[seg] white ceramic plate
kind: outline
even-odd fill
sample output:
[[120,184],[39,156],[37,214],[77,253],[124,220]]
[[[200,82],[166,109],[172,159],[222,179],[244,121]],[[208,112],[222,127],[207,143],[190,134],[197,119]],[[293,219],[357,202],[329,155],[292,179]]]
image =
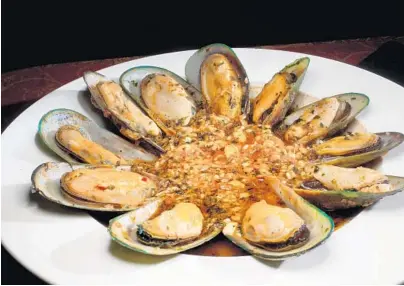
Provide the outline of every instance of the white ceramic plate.
[[[43,147],[36,135],[37,125],[42,115],[54,108],[69,108],[82,113],[103,126],[104,120],[90,108],[84,81],[80,78],[47,95],[29,108],[14,121],[2,135],[2,242],[15,258],[36,275],[53,284],[132,284],[141,285],[156,283],[209,283],[214,282],[230,284],[319,284],[396,284],[404,280],[404,193],[383,199],[369,211],[365,211],[330,237],[325,244],[302,256],[282,263],[263,262],[250,256],[234,257],[211,257],[180,254],[169,258],[154,257],[132,252],[112,242],[105,227],[83,211],[64,208],[30,193],[30,177],[33,170],[44,161],[62,161]],[[361,92],[370,96],[370,105],[358,117],[371,132],[388,131],[404,132],[404,88],[383,78],[349,65],[310,55],[311,63],[300,90],[320,98],[344,92]],[[304,54],[279,51],[249,49],[235,49],[246,69],[252,82],[266,83],[280,68]],[[154,65],[166,68],[183,76],[186,61],[194,51],[187,51],[149,57],[117,65],[100,71],[107,76],[117,79],[123,71],[136,65]],[[404,145],[400,145],[385,156],[380,169],[387,174],[404,176]]]

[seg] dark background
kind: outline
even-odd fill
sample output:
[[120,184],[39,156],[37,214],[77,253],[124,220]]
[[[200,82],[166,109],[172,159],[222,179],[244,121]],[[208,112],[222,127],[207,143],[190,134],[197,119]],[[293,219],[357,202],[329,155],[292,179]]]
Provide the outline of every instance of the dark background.
[[303,1],[285,1],[278,3],[271,1],[161,1],[137,0],[129,2],[121,1],[96,2],[88,1],[29,1],[5,0],[2,4],[2,72],[38,65],[66,62],[129,56],[138,56],[196,48],[214,42],[222,42],[234,47],[295,43],[382,36],[398,36],[404,34],[404,15],[397,1],[390,3],[383,1],[361,3],[357,2],[347,4],[342,1],[322,2],[312,6]]
[[[213,42],[222,42],[234,47],[243,47],[295,43],[384,36],[404,36],[404,14],[396,2],[391,4],[386,1],[359,3],[327,2],[311,7],[305,2],[285,1],[279,4],[272,1],[233,1],[229,2],[189,1],[185,2],[173,1],[134,1],[130,2],[48,1],[50,2],[5,0],[2,3],[2,73],[18,69],[39,65],[129,56],[142,56],[166,52],[197,48]],[[25,270],[2,248],[2,284],[39,284],[44,283]]]

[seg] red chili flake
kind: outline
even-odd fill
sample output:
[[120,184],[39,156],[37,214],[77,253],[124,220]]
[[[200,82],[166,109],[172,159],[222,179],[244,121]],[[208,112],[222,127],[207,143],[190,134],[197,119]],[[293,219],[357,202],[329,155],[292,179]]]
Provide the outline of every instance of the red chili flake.
[[146,179],[148,178],[144,177],[143,176],[142,181],[146,182],[148,180]]
[[95,187],[101,190],[103,190],[107,189],[107,187],[100,185],[98,185]]

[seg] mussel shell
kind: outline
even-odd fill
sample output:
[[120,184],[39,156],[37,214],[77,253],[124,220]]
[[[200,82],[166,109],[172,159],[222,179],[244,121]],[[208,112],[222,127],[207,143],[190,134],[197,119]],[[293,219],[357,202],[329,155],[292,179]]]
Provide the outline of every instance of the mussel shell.
[[[151,146],[153,148],[159,152],[157,154],[164,152],[164,149],[155,142],[149,137],[160,136],[161,134],[161,130],[158,126],[131,98],[131,97],[124,92],[125,98],[134,103],[134,107],[138,112],[138,116],[141,116],[143,121],[146,121],[142,124],[135,123],[138,125],[136,128],[128,126],[127,122],[122,121],[121,119],[114,115],[109,111],[98,90],[96,87],[97,84],[103,82],[108,82],[112,81],[105,76],[99,73],[95,72],[88,71],[84,73],[83,78],[90,91],[92,104],[98,109],[103,112],[104,116],[112,121],[113,124],[117,127],[124,136],[133,141],[138,141],[124,132],[121,131],[122,126],[127,130],[129,130],[139,136],[142,142],[148,144],[147,147]],[[144,130],[140,129],[150,128],[149,130],[153,129],[158,133],[153,135],[149,134]]]
[[341,156],[337,156],[321,157],[316,161],[322,164],[336,165],[342,167],[356,167],[364,164],[384,155],[389,151],[401,144],[404,140],[404,134],[397,132],[380,132],[375,134],[379,136],[381,141],[381,144],[377,146],[377,148],[357,154]]
[[300,188],[295,190],[296,193],[313,204],[324,210],[329,210],[329,211],[341,209],[345,209],[357,207],[365,207],[373,204],[385,197],[400,193],[404,188],[404,178],[395,176],[387,176],[391,185],[393,186],[392,191],[381,193],[377,193],[359,192],[354,190],[336,191],[332,191],[321,189],[306,189]]
[[[327,138],[342,130],[347,127],[364,108],[366,108],[369,103],[369,98],[365,94],[357,93],[346,93],[342,94],[338,94],[327,98],[336,98],[341,101],[349,104],[349,114],[343,117],[343,120],[332,123],[328,130],[326,135],[321,138],[315,138],[320,139]],[[297,121],[307,108],[311,108],[311,107],[316,104],[325,98],[323,98],[302,107],[293,112],[284,118],[284,119],[276,128],[275,132],[281,136],[291,125]]]
[[141,160],[146,161],[154,161],[157,157],[134,145],[115,134],[99,126],[94,122],[83,115],[75,111],[67,109],[56,109],[50,111],[43,115],[38,125],[38,133],[45,145],[62,158],[69,163],[74,164],[78,164],[82,163],[80,160],[58,144],[55,137],[57,130],[64,125],[72,125],[77,126],[86,137],[99,145],[129,161]]
[[201,236],[188,242],[184,241],[176,244],[172,242],[164,244],[164,242],[159,246],[146,245],[139,240],[137,236],[138,226],[143,222],[149,219],[158,209],[163,200],[161,199],[151,199],[141,206],[134,210],[110,220],[108,230],[113,240],[125,247],[131,250],[151,255],[170,255],[185,251],[196,247],[211,240],[219,234],[223,228],[221,224],[213,224],[210,228],[203,232]]
[[[64,206],[80,209],[110,212],[122,212],[134,209],[134,207],[105,203],[100,203],[82,199],[82,198],[75,197],[63,190],[60,182],[61,178],[65,173],[82,168],[92,168],[95,166],[89,165],[73,165],[66,163],[47,162],[40,165],[33,171],[31,178],[33,192],[38,194],[48,200]],[[125,170],[130,171],[132,166],[120,166],[118,167],[113,167],[119,170]]]
[[242,235],[240,225],[234,222],[228,222],[223,230],[223,234],[234,243],[248,252],[257,257],[266,260],[285,260],[289,258],[299,256],[320,245],[326,241],[333,231],[334,225],[332,218],[316,207],[308,202],[297,194],[290,188],[285,188],[280,185],[280,181],[276,178],[270,178],[268,182],[270,186],[284,202],[286,206],[290,208],[294,211],[304,220],[306,225],[310,232],[310,237],[302,246],[290,249],[286,248],[282,251],[272,251],[255,246],[249,243]]
[[121,75],[119,81],[125,92],[129,94],[134,100],[159,126],[165,133],[169,132],[167,127],[158,116],[150,109],[142,98],[142,94],[141,90],[142,82],[147,76],[154,74],[159,74],[167,76],[173,79],[181,85],[182,85],[185,90],[189,96],[189,100],[196,105],[196,109],[202,108],[202,97],[201,93],[197,89],[182,78],[178,75],[166,69],[158,67],[152,66],[139,66],[127,70]]
[[235,52],[228,46],[224,44],[216,43],[205,46],[198,50],[190,57],[186,63],[185,70],[186,80],[200,91],[201,91],[201,84],[200,79],[201,71],[201,67],[206,58],[214,54],[221,54],[227,57],[227,58],[232,64],[234,66],[239,78],[242,85],[244,95],[242,101],[241,105],[241,109],[244,114],[248,115],[250,111],[250,102],[248,93],[250,84],[249,79],[244,67]]
[[[290,84],[290,89],[284,97],[283,107],[276,116],[273,116],[273,119],[267,123],[267,119],[269,114],[265,116],[261,115],[261,119],[259,120],[266,124],[275,125],[284,118],[295,99],[298,94],[298,91],[302,83],[305,76],[311,60],[307,57],[303,57],[295,60],[287,65],[279,72],[277,74],[285,72],[289,73],[293,73],[297,67],[303,67],[303,71],[301,72],[300,76],[297,76],[296,81]],[[273,77],[267,84],[271,84],[275,78]],[[274,104],[278,104],[276,100]],[[252,109],[252,114],[254,111]]]

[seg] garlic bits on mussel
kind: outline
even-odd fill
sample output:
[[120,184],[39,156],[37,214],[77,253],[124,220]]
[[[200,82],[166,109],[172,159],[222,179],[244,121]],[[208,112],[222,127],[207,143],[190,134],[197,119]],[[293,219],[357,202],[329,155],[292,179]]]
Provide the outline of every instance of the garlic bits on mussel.
[[126,247],[132,250],[153,255],[166,255],[178,253],[198,246],[212,239],[220,233],[222,229],[221,224],[217,224],[205,214],[201,210],[196,204],[189,202],[180,202],[172,204],[167,204],[164,199],[159,198],[148,202],[144,204],[135,210],[111,220],[109,226],[109,231],[113,240]]
[[364,167],[348,168],[323,164],[325,165],[317,165],[314,170],[311,180],[304,181],[301,187],[295,191],[307,200],[323,209],[332,210],[339,209],[343,209],[355,207],[365,207],[374,203],[384,197],[392,195],[402,191],[404,187],[404,178],[393,176],[387,176],[376,170]]
[[110,119],[125,137],[133,141],[144,141],[163,153],[164,151],[153,139],[163,136],[162,130],[158,126],[131,98],[122,88],[119,84],[96,72],[84,72],[84,79],[91,93],[91,101],[94,106],[103,112],[104,117]]
[[309,57],[305,57],[296,60],[283,68],[283,69],[275,74],[269,82],[265,84],[261,91],[252,101],[252,122],[257,123],[261,123],[272,127],[281,121],[285,116],[288,110],[294,101],[298,93],[298,90],[302,82],[310,62]]
[[38,125],[38,134],[46,146],[69,163],[74,164],[86,163],[98,165],[101,164],[120,165],[131,164],[139,160],[146,161],[152,161],[156,159],[155,155],[150,154],[141,148],[127,141],[113,133],[99,126],[88,118],[81,114],[75,111],[67,109],[56,109],[50,111],[43,115]]
[[288,258],[298,256],[316,247],[324,242],[331,234],[334,228],[334,224],[332,219],[322,211],[309,203],[295,193],[293,189],[280,182],[278,178],[271,176],[264,178],[264,179],[270,189],[274,191],[282,200],[286,205],[283,207],[270,205],[266,201],[262,200],[254,203],[246,210],[241,224],[231,221],[227,222],[223,231],[224,235],[237,245],[253,255],[266,260],[284,260]]
[[317,144],[313,145],[313,149],[317,157],[316,161],[326,164],[335,165],[343,167],[356,167],[364,164],[386,154],[390,150],[401,144],[404,140],[404,134],[397,132],[384,132],[376,133],[358,132],[356,133],[349,133],[338,136]]
[[179,125],[187,125],[196,112],[202,105],[202,96],[198,90],[179,76],[172,72],[162,68],[151,66],[138,66],[125,71],[120,78],[120,83],[123,88],[135,101],[158,125],[167,135],[171,135],[173,131],[169,128]]
[[101,211],[126,211],[134,209],[148,198],[156,194],[158,190],[156,182],[151,178],[147,176],[132,172],[130,166],[115,166],[105,165],[101,166],[83,165],[72,165],[65,163],[57,163],[49,162],[40,165],[34,171],[31,178],[33,191],[38,193],[45,198],[56,203],[67,206],[76,208]]
[[185,71],[187,81],[201,91],[205,104],[205,108],[211,113],[225,116],[231,118],[235,118],[243,114],[249,114],[250,102],[248,94],[249,88],[249,80],[246,71],[237,56],[231,48],[223,44],[212,44],[202,48],[193,54],[188,60],[186,64]]
[[288,115],[274,131],[281,136],[286,143],[292,143],[297,142],[305,145],[313,143],[317,140],[326,138],[345,128],[369,103],[369,98],[365,95],[357,93],[345,93],[321,99],[310,104],[302,107]]

